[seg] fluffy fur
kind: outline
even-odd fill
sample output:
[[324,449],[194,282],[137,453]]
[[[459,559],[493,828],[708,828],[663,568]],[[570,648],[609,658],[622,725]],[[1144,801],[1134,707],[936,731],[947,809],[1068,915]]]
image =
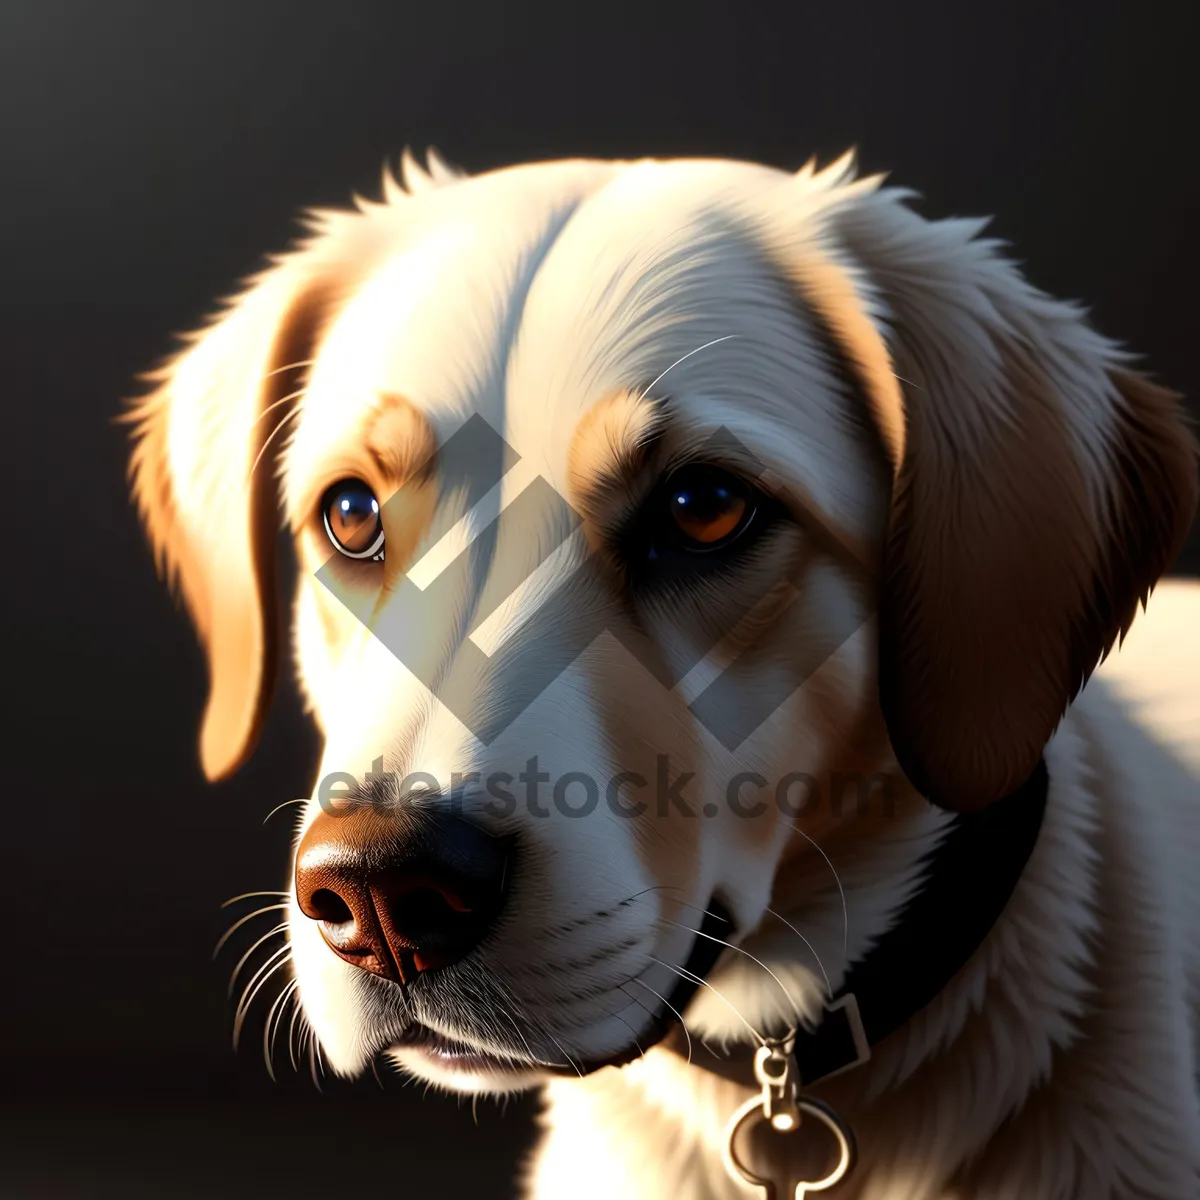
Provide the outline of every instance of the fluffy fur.
[[[1195,1036],[1200,961],[1194,864],[1200,847],[1200,586],[1164,584],[1136,622],[1135,612],[1179,548],[1197,506],[1196,450],[1173,397],[1131,370],[1129,356],[1023,280],[978,222],[922,220],[902,192],[854,176],[849,160],[795,174],[727,161],[541,163],[466,179],[433,156],[426,170],[405,156],[403,186],[386,176],[383,201],[311,216],[308,238],[280,257],[168,366],[135,410],[134,492],[156,551],[208,647],[211,684],[200,755],[211,778],[232,772],[253,748],[273,676],[274,517],[281,500],[302,566],[292,619],[299,680],[326,742],[320,772],[426,771],[449,793],[454,773],[519,772],[534,754],[549,775],[686,772],[690,813],[651,811],[636,819],[489,812],[486,795],[465,794],[476,820],[520,838],[522,866],[498,929],[470,957],[407,995],[335,958],[293,901],[289,939],[303,1012],[333,1069],[356,1074],[378,1053],[446,1088],[489,1093],[546,1084],[546,1136],[527,1173],[530,1196],[735,1196],[718,1160],[723,1122],[747,1093],[656,1047],[623,1067],[548,1077],[545,1063],[594,1062],[629,1050],[673,985],[705,906],[718,895],[735,917],[738,936],[683,1016],[691,1036],[752,1047],[752,1030],[818,1015],[823,994],[888,926],[953,809],[979,809],[1018,785],[1045,749],[1052,784],[1044,830],[1010,905],[972,960],[941,996],[860,1068],[817,1089],[855,1124],[863,1161],[842,1195],[865,1200],[1195,1196],[1200,1162]],[[468,572],[419,636],[439,679],[483,713],[514,703],[525,675],[511,635],[566,588],[547,645],[579,619],[608,629],[487,746],[386,649],[381,638],[412,613],[396,599],[405,574],[424,585],[539,476],[570,501],[584,521],[550,556],[536,552],[569,532],[552,512],[522,531],[540,567],[493,604],[490,565]],[[716,434],[731,465],[755,471],[789,514],[750,563],[666,602],[632,593],[611,539],[671,463],[706,452]],[[428,457],[475,413],[502,434],[520,461],[477,506],[441,493]],[[364,478],[385,503],[386,563],[332,562],[316,503],[343,476]],[[825,798],[796,820],[771,803],[751,819],[730,811],[727,782],[744,772],[774,783],[797,771],[817,779]],[[774,688],[784,702],[733,751],[702,727],[689,706],[728,667],[721,707],[734,720]],[[512,1069],[460,1071],[395,1041],[412,1021],[506,1059]],[[854,771],[890,780],[888,809],[836,804],[831,781]],[[660,682],[693,646],[718,645],[669,689]],[[1075,698],[1098,662],[1132,625],[1124,646]]]

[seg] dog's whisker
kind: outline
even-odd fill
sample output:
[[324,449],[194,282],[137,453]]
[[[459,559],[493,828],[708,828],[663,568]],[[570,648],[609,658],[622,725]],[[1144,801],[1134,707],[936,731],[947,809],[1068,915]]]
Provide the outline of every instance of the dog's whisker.
[[[514,1018],[507,1010],[504,1004],[498,995],[493,995],[491,1008],[493,1012],[498,1012],[510,1025],[525,1048],[526,1054],[530,1061],[536,1062],[537,1060]],[[499,1031],[493,1023],[490,1036],[498,1042],[503,1040],[495,1036]],[[513,998],[509,994],[508,999],[512,1002]]]
[[[693,1054],[692,1040],[682,1014],[664,996],[635,976],[629,981],[637,984],[657,997],[678,1020],[687,1041],[687,1064],[691,1065]],[[625,991],[622,985],[621,990]]]
[[[626,997],[626,1003],[613,1011],[604,1001],[612,997],[630,977],[616,982],[606,982],[582,997],[574,994],[557,998],[553,1006],[556,1023],[560,1029],[578,1030],[591,1028],[596,1017],[606,1019],[616,1011],[621,1011],[633,1001]],[[575,1010],[577,1003],[586,1009],[587,1015],[581,1017]],[[530,1019],[544,1027],[544,1021],[539,1021],[531,1014]]]
[[925,392],[926,389],[912,381],[893,372],[894,378],[920,391]]
[[254,420],[253,424],[256,424],[263,420],[271,411],[288,402],[296,399],[303,395],[308,388],[305,387],[288,394],[266,406],[260,414]]
[[[546,1028],[544,1022],[539,1022],[539,1026],[544,1034],[554,1045],[559,1052],[566,1060],[566,1064],[576,1071],[580,1078],[584,1077],[580,1066],[565,1049],[555,1035]],[[549,1065],[559,1066],[563,1064],[551,1064]]]
[[258,948],[275,936],[287,930],[287,922],[282,922],[257,940],[253,944],[239,960],[232,972],[227,991],[227,998],[231,997],[236,986],[238,976],[243,968]]
[[[813,956],[821,972],[826,989],[827,995],[831,998],[833,994],[830,978],[820,956],[809,940],[793,925],[773,909],[766,907],[765,911],[779,920],[789,928],[804,944]],[[682,901],[678,901],[680,907],[687,908],[705,915],[716,917],[720,915],[709,909]],[[843,911],[843,939],[845,943],[848,938],[848,923],[846,920],[846,913],[844,892],[842,897]],[[660,885],[655,889],[646,889],[649,890],[685,890],[675,885]],[[822,853],[828,863],[841,891],[841,884],[836,871],[822,850]],[[742,953],[749,953],[738,947],[732,946],[730,947]],[[814,846],[821,852],[821,848],[814,841]],[[659,920],[666,920],[666,918],[659,918]],[[638,895],[645,894],[640,892]],[[786,989],[784,989],[786,995]]]
[[269,1009],[263,1032],[263,1052],[269,1078],[275,1083],[274,1061],[274,1045],[286,1001],[291,997],[298,985],[298,981],[293,979],[281,990]]
[[294,799],[288,800],[276,806],[267,814],[262,823],[264,826],[277,813],[289,806],[299,804],[304,804],[308,802],[309,797],[302,797]]
[[612,1014],[614,1019],[618,1020],[629,1029],[635,1046],[638,1050],[641,1058],[645,1058],[646,1051],[638,1039],[636,1031],[632,1026],[619,1015],[619,1011]]
[[239,1002],[235,1015],[233,1040],[234,1050],[238,1048],[242,1029],[255,999],[269,980],[281,969],[290,964],[290,946],[286,945],[269,957],[247,986]]
[[249,921],[270,912],[285,910],[290,906],[286,904],[277,904],[261,908],[241,918],[231,926],[218,941],[212,955],[214,962],[230,938],[238,929]]
[[624,992],[624,984],[630,982],[631,977],[615,986],[626,998],[626,1003],[605,1014],[607,1016],[614,1016],[624,1011],[629,1007],[630,1003],[637,1003],[634,999]]
[[[289,1009],[294,1012],[298,1004],[299,979],[293,976],[292,985],[289,990],[287,1004],[281,1009],[271,1041],[270,1057],[273,1063],[275,1052],[274,1048],[276,1039],[283,1026],[283,1023]],[[289,1060],[291,1055],[289,1045]]]
[[281,890],[264,890],[244,893],[233,897],[223,902],[220,907],[224,909],[244,899],[260,897],[287,897],[291,893]]
[[743,955],[766,972],[777,985],[791,1006],[797,1018],[801,1017],[801,1009],[791,994],[773,970],[758,958],[745,949],[717,936],[706,933],[699,929],[659,916],[658,921],[687,931],[698,937],[714,942]]
[[829,868],[839,891],[843,920],[843,959],[848,954],[848,909],[844,889],[837,870],[828,855],[814,839],[796,823],[792,822],[792,827],[807,841],[815,848],[825,861]]
[[251,993],[257,994],[258,988],[270,975],[272,966],[282,959],[286,962],[290,946],[285,944],[270,954],[267,958],[257,969],[244,988],[242,992],[235,1010],[235,1021],[245,1016],[245,1011],[254,997]]
[[656,377],[643,391],[639,397],[639,401],[644,400],[649,393],[669,372],[694,355],[710,347],[725,341],[733,339],[740,335],[725,335],[725,336],[710,340],[688,352],[675,361]]
[[318,1092],[323,1092],[319,1077],[317,1063],[317,1042],[315,1033],[310,1026],[308,1045],[308,1055],[312,1080]]
[[299,1073],[299,1066],[297,1058],[297,1026],[300,1021],[300,1041],[301,1049],[304,1031],[307,1026],[307,1019],[303,1013],[303,1008],[299,992],[299,985],[293,993],[292,1014],[289,1026],[288,1039],[288,1046],[289,1060],[295,1073]]
[[706,988],[719,998],[746,1027],[760,1045],[766,1045],[766,1039],[744,1016],[736,1006],[713,985],[701,977],[682,967],[678,967],[663,961],[653,956],[649,956],[651,960],[683,978]]
[[246,478],[246,486],[249,487],[255,471],[262,460],[275,437],[289,422],[299,417],[303,411],[303,407],[298,404],[293,409],[283,416],[264,440]]
[[618,1012],[622,1012],[631,1004],[636,1005],[653,1018],[657,1018],[658,1014],[646,1006],[646,1004],[625,992],[625,984],[620,983],[615,986],[627,999],[628,1003],[615,1011],[608,1015],[613,1016]]
[[[525,1048],[531,1063],[543,1066],[561,1066],[567,1064],[548,1063],[533,1052],[513,1015],[504,1004],[503,1000],[507,1000],[514,1012],[518,1013],[537,1028],[541,1034],[549,1036],[549,1032],[541,1020],[533,1017],[519,1002],[510,989],[500,981],[493,980],[494,989],[501,994],[495,997],[497,1008],[513,1027]],[[559,1051],[565,1055],[565,1051],[559,1046]],[[573,1065],[570,1060],[568,1055],[568,1064]]]
[[533,1060],[537,1065],[555,1067],[570,1066],[583,1079],[583,1073],[579,1065],[570,1055],[550,1030],[540,1015],[531,1014],[528,1009],[524,1009],[523,1014],[537,1029],[541,1035],[549,1039],[560,1053],[567,1060],[565,1064],[542,1061],[533,1055]]
[[299,360],[276,368],[267,372],[261,377],[263,381],[277,375],[287,371],[309,366],[314,365],[316,360],[311,358],[304,360]]
[[829,976],[819,955],[809,940],[789,921],[770,907],[766,907],[764,911],[783,924],[801,940],[813,956],[822,973],[828,998],[832,1000],[833,992]]
[[[641,1009],[655,1022],[659,1019],[659,1015],[645,1004],[636,998],[628,995],[624,990],[623,985],[617,985],[624,995],[626,995],[629,1001]],[[627,1008],[628,1004],[611,1015],[617,1016],[617,1019],[621,1019],[617,1014]],[[690,1035],[689,1038],[689,1065],[691,1060],[690,1053]],[[642,1050],[642,1057],[645,1057],[645,1050]]]
[[[529,1061],[533,1064],[541,1066],[558,1066],[565,1065],[545,1061],[534,1053],[520,1029],[515,1019],[497,999],[497,1006],[502,1015],[509,1021],[525,1048]],[[537,1024],[542,1034],[549,1036],[554,1040],[540,1020],[532,1023]],[[556,1042],[561,1053],[568,1058],[568,1064],[574,1066],[569,1057],[560,1045]],[[529,1015],[526,1011],[525,1016],[529,1020]]]

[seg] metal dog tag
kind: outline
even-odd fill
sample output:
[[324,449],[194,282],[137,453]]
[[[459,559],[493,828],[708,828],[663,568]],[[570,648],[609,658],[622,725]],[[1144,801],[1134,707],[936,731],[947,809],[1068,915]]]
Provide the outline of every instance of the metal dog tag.
[[763,1091],[736,1110],[728,1123],[724,1147],[725,1167],[733,1181],[759,1188],[762,1200],[804,1200],[807,1196],[827,1190],[845,1178],[855,1163],[855,1148],[852,1133],[833,1109],[818,1100],[798,1095],[798,1079],[792,1054],[793,1038],[760,1046],[754,1058],[755,1075]]

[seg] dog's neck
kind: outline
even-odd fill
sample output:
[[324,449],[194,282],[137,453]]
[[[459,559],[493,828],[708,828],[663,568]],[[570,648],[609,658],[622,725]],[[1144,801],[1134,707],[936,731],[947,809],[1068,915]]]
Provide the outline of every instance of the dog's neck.
[[[913,1148],[925,1144],[934,1128],[948,1141],[920,1170],[921,1181],[945,1164],[965,1161],[985,1143],[1000,1121],[1027,1101],[1091,987],[1087,910],[1094,901],[1091,749],[1068,720],[1048,748],[1046,758],[1051,784],[1041,836],[1006,910],[979,951],[929,1007],[883,1045],[867,1065],[818,1084],[812,1092],[849,1118],[859,1138],[863,1179],[914,1169]],[[798,931],[819,956],[836,991],[849,963],[861,957],[889,926],[921,881],[921,864],[954,818],[914,797],[900,799],[891,817],[870,819],[864,836],[858,818],[820,841],[836,868],[850,917],[845,955],[840,895],[827,862],[809,846],[781,871],[771,905],[794,929],[766,922],[741,944],[790,985],[804,1010],[819,1014],[825,983]],[[615,1156],[634,1177],[655,1181],[640,1195],[672,1194],[691,1178],[699,1195],[730,1195],[718,1151],[729,1115],[756,1090],[698,1067],[660,1045],[620,1070],[605,1070],[583,1080],[558,1080],[548,1086],[554,1133],[539,1155],[539,1175],[576,1177],[590,1131],[613,1129],[596,1154]],[[752,1018],[779,1011],[778,990],[749,959],[734,955],[722,962],[710,980]],[[754,1047],[746,1034],[707,1027],[698,1003],[687,1013],[693,1044],[706,1039],[722,1052],[740,1049],[749,1069]],[[629,1145],[656,1147],[654,1159],[628,1161],[620,1129],[638,1128]],[[1005,979],[1021,979],[1020,997],[1008,996]],[[995,1046],[1012,1046],[1012,1053],[997,1063]]]
[[[805,1087],[867,1063],[873,1050],[933,1001],[983,944],[1008,903],[1027,864],[1041,829],[1050,784],[1044,758],[1021,787],[982,811],[955,816],[936,845],[920,860],[923,876],[918,887],[864,956],[848,964],[837,990],[831,989],[818,1024],[799,1023],[793,1034],[800,1081]],[[695,1047],[681,1025],[675,1027],[662,1045],[699,1067],[750,1086],[752,1080],[745,1054],[719,1055],[705,1043]]]

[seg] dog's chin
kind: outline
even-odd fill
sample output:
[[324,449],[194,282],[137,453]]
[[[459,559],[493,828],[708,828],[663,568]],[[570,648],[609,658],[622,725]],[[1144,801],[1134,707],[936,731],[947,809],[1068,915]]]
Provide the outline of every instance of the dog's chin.
[[449,1091],[471,1094],[502,1096],[528,1090],[542,1084],[553,1072],[547,1068],[506,1058],[475,1047],[430,1033],[428,1040],[391,1045],[386,1053],[392,1063],[412,1076]]
[[449,1091],[472,1094],[507,1095],[535,1088],[557,1076],[588,1074],[603,1067],[622,1065],[659,1040],[657,1035],[643,1039],[636,1045],[593,1062],[573,1058],[570,1062],[532,1062],[525,1058],[514,1058],[450,1037],[421,1025],[415,1025],[399,1040],[388,1046],[386,1054],[391,1062],[411,1075]]

